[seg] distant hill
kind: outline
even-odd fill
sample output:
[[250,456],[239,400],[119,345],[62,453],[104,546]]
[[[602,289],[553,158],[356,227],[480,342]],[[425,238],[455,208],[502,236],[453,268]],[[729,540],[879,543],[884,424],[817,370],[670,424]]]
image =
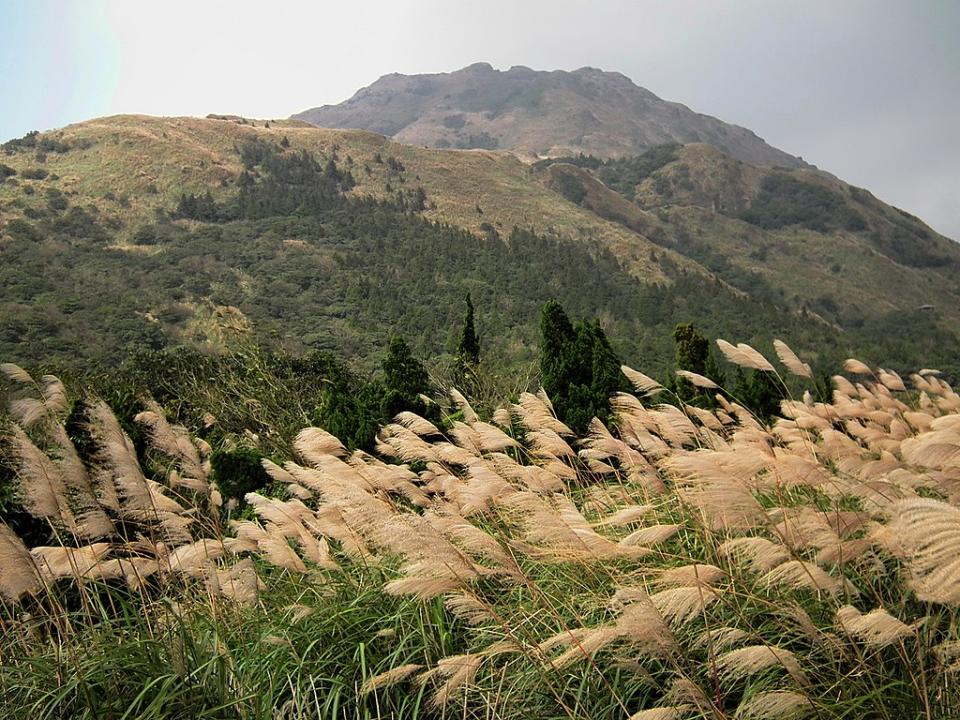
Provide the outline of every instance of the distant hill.
[[606,157],[637,155],[651,148],[668,143],[706,143],[739,160],[760,166],[805,167],[803,160],[770,146],[749,130],[693,111],[681,104],[665,101],[621,74],[587,67],[574,71],[536,71],[519,65],[502,72],[482,62],[454,72],[417,75],[388,74],[342,103],[309,109],[292,117],[323,127],[368,129],[420,147],[504,149],[534,153],[541,156],[583,153]]

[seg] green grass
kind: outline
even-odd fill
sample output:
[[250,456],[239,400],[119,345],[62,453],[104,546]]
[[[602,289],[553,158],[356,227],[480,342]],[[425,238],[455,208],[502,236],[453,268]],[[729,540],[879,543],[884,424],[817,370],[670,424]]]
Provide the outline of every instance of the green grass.
[[[344,576],[291,578],[265,571],[268,590],[262,597],[263,609],[246,610],[191,601],[192,589],[178,602],[176,593],[147,605],[108,588],[83,612],[42,615],[36,620],[18,624],[16,632],[31,635],[18,642],[8,635],[0,657],[0,694],[11,718],[232,718],[319,717],[340,718],[415,717],[424,702],[423,692],[394,691],[367,698],[359,692],[364,681],[386,668],[405,663],[410,658],[439,658],[456,648],[456,637],[442,611],[405,600],[385,598],[371,583],[364,589],[359,577]],[[58,637],[51,625],[70,629]]]

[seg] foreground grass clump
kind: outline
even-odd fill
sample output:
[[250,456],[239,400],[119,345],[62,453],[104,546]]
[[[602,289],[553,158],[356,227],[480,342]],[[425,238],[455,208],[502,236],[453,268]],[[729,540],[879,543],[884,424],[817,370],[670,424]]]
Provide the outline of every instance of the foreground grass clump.
[[[299,461],[264,465],[278,489],[273,498],[250,492],[244,512],[226,509],[209,477],[208,449],[153,408],[140,415],[153,440],[146,473],[110,413],[89,402],[80,441],[62,429],[65,391],[53,377],[34,381],[16,367],[6,370],[24,388],[11,403],[10,463],[35,526],[0,527],[0,592],[5,597],[0,692],[13,717],[294,717],[861,718],[948,717],[959,705],[960,526],[960,397],[931,370],[913,376],[910,392],[898,375],[849,360],[846,369],[858,382],[837,375],[831,404],[788,399],[772,426],[763,426],[741,406],[719,394],[716,410],[653,404],[659,385],[626,367],[636,393],[615,395],[610,428],[595,420],[579,440],[554,414],[547,396],[527,394],[483,422],[460,394],[452,393],[457,411],[441,427],[408,412],[380,431],[375,455],[349,451],[319,427],[303,430],[293,445]],[[773,365],[751,347],[719,344],[727,359],[777,378]],[[780,342],[777,355],[792,373],[809,377],[809,368]],[[687,372],[684,379],[707,389],[712,380]]]

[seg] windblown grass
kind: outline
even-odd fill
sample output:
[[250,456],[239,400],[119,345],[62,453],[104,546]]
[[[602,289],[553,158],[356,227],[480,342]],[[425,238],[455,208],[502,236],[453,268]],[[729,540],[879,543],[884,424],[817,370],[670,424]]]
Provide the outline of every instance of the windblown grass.
[[[896,374],[850,362],[853,380],[837,375],[830,404],[807,396],[782,403],[782,417],[765,427],[738,404],[718,396],[718,410],[655,404],[659,385],[630,370],[638,394],[615,396],[612,427],[594,421],[586,438],[574,438],[543,395],[526,394],[485,423],[461,394],[452,395],[456,412],[440,427],[406,412],[381,431],[376,456],[348,451],[320,428],[305,429],[293,444],[299,461],[265,465],[284,495],[247,495],[252,515],[227,519],[206,464],[208,449],[154,409],[140,416],[154,439],[150,466],[165,468],[165,476],[147,477],[104,407],[91,403],[78,467],[62,439],[63,406],[52,378],[36,383],[18,368],[5,368],[17,386],[13,453],[23,492],[58,542],[30,548],[5,525],[0,533],[4,636],[0,651],[0,694],[12,717],[294,717],[861,718],[948,717],[960,706],[958,608],[960,601],[960,397],[931,370],[912,376],[910,390]],[[725,354],[746,366],[776,373],[773,365],[751,346],[723,344]],[[778,343],[778,357],[801,377],[807,368],[789,348]],[[87,522],[91,492],[108,524]]]

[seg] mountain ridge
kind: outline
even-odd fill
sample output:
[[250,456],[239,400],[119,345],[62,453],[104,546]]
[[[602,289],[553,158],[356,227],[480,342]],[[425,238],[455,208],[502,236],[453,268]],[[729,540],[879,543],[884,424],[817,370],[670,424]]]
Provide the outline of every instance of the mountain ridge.
[[323,127],[369,129],[410,144],[432,147],[502,149],[545,156],[582,152],[604,157],[637,155],[650,148],[670,142],[704,142],[746,162],[767,166],[812,167],[801,159],[773,147],[748,129],[693,110],[682,104],[664,100],[620,73],[586,66],[575,70],[539,71],[516,65],[503,72],[486,63],[476,63],[453,72],[412,75],[386,74],[342,103],[307,109],[291,117]]

